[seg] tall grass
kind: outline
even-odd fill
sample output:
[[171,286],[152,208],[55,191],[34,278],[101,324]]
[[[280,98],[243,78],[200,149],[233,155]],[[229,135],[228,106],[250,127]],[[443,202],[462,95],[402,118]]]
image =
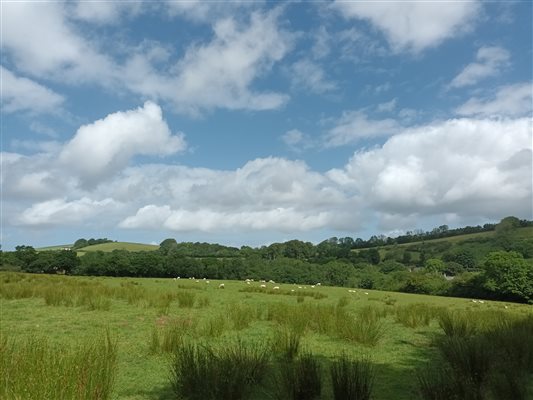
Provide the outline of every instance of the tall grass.
[[533,372],[533,347],[531,339],[533,335],[533,316],[521,318],[500,315],[498,320],[487,325],[483,315],[477,316],[473,313],[469,313],[471,321],[464,322],[465,314],[460,318],[452,319],[451,327],[447,335],[438,339],[436,344],[441,356],[440,369],[444,372],[438,373],[423,371],[418,373],[419,388],[422,398],[428,400],[439,399],[483,400],[487,399],[504,400],[508,399],[523,400],[533,397],[532,389],[528,384]]
[[278,398],[285,400],[308,400],[319,399],[322,391],[322,381],[320,365],[316,357],[306,351],[293,361],[282,363],[278,371],[277,381],[278,391]]
[[232,324],[233,329],[238,330],[242,330],[248,328],[253,321],[257,319],[257,311],[255,307],[245,304],[241,304],[235,303],[227,306],[227,314]]
[[374,346],[378,344],[385,332],[383,322],[381,321],[382,315],[380,312],[371,307],[362,308],[355,317],[343,308],[337,308],[336,313],[336,331],[338,336],[345,340],[359,343],[370,346]]
[[375,377],[375,373],[369,359],[365,358],[358,360],[351,360],[343,353],[339,358],[332,363],[330,369],[334,398],[336,400],[369,400],[372,395]]
[[474,313],[469,313],[462,311],[457,311],[443,310],[439,316],[439,325],[447,337],[467,337],[472,335],[478,331],[478,325],[476,321]]
[[0,355],[1,373],[0,398],[5,399],[11,399],[40,400],[44,399],[65,400],[77,399],[86,400],[103,400],[110,399],[116,375],[116,367],[117,345],[107,334],[106,338],[83,344],[76,347],[69,347],[53,345],[44,339],[34,338],[15,340],[2,337]]
[[432,319],[437,317],[440,311],[440,310],[435,307],[429,306],[425,304],[421,303],[416,303],[397,307],[395,310],[396,321],[407,327],[412,328],[416,328],[420,326],[428,326]]
[[280,328],[275,330],[271,341],[271,345],[272,349],[275,354],[279,355],[282,360],[291,361],[295,359],[299,352],[301,343],[302,335],[301,333],[287,328]]
[[248,344],[238,340],[233,343],[227,343],[218,348],[206,345],[200,345],[192,343],[184,343],[176,349],[171,364],[171,384],[175,393],[179,398],[189,400],[238,400],[248,398],[254,385],[259,384],[264,377],[268,361],[268,352],[266,346],[260,343]]

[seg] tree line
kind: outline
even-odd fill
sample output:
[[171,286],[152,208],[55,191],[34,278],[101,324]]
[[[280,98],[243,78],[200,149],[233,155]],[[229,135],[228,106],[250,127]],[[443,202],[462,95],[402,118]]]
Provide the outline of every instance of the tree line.
[[476,237],[456,243],[449,241],[426,242],[409,245],[355,249],[345,245],[345,241],[328,239],[316,245],[296,240],[255,248],[245,246],[237,248],[205,243],[180,243],[170,238],[163,241],[157,251],[131,252],[120,250],[110,252],[92,251],[78,257],[74,250],[50,251],[36,251],[32,246],[17,246],[15,252],[2,252],[2,267],[35,273],[60,273],[78,275],[180,278],[239,280],[248,278],[272,280],[284,283],[312,284],[320,282],[324,285],[353,287],[414,293],[485,298],[523,302],[533,302],[533,239],[516,236],[517,229],[523,226],[520,220],[510,216],[494,226],[495,235],[488,237]]

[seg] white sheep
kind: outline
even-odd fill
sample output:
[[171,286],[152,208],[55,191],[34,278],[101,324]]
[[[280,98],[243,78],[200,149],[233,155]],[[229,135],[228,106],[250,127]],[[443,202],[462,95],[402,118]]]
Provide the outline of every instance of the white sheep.
[[298,289],[302,289],[302,286],[298,286]]
[[477,303],[477,300],[472,300],[473,303]]
[[261,284],[260,287],[262,288],[266,288],[266,285],[265,284]]
[[205,283],[208,284],[211,282],[207,280],[206,281]]
[[314,284],[313,286],[312,284],[311,288],[315,288]]
[[479,300],[479,303],[484,304],[484,301],[483,300]]
[[275,282],[273,280],[269,280],[269,283],[275,284]]
[[224,289],[225,287],[224,283],[222,283],[219,285],[219,289]]
[[321,286],[321,285],[320,281],[319,283],[316,283],[316,286]]
[[273,290],[279,290],[280,289],[279,286],[275,286],[274,288],[273,286]]
[[369,293],[367,292],[363,293],[366,295],[369,295]]

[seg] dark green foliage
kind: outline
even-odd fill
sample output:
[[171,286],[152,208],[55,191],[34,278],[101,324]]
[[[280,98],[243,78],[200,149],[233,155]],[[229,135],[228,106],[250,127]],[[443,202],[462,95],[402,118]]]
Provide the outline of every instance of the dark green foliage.
[[533,264],[529,264],[523,259],[522,255],[516,252],[510,252],[501,251],[489,253],[484,263],[485,279],[485,288],[492,292],[497,293],[510,300],[526,301],[533,301]]
[[298,354],[300,347],[302,337],[302,333],[288,328],[280,328],[275,331],[272,340],[272,349],[275,353],[279,355],[281,359],[287,361],[291,361],[295,359]]
[[373,367],[369,360],[365,358],[358,360],[351,360],[343,353],[339,358],[332,363],[330,368],[334,398],[336,400],[369,400],[372,396],[375,374]]

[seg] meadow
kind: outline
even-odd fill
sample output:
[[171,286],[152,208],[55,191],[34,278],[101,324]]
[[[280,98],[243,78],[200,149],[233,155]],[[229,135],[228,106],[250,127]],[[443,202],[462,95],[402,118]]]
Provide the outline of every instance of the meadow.
[[2,374],[0,397],[7,399],[174,399],[178,398],[201,399],[366,399],[518,399],[532,398],[533,348],[533,310],[531,305],[333,287],[259,282],[174,279],[79,277],[1,272],[0,278],[1,336],[0,345]]

